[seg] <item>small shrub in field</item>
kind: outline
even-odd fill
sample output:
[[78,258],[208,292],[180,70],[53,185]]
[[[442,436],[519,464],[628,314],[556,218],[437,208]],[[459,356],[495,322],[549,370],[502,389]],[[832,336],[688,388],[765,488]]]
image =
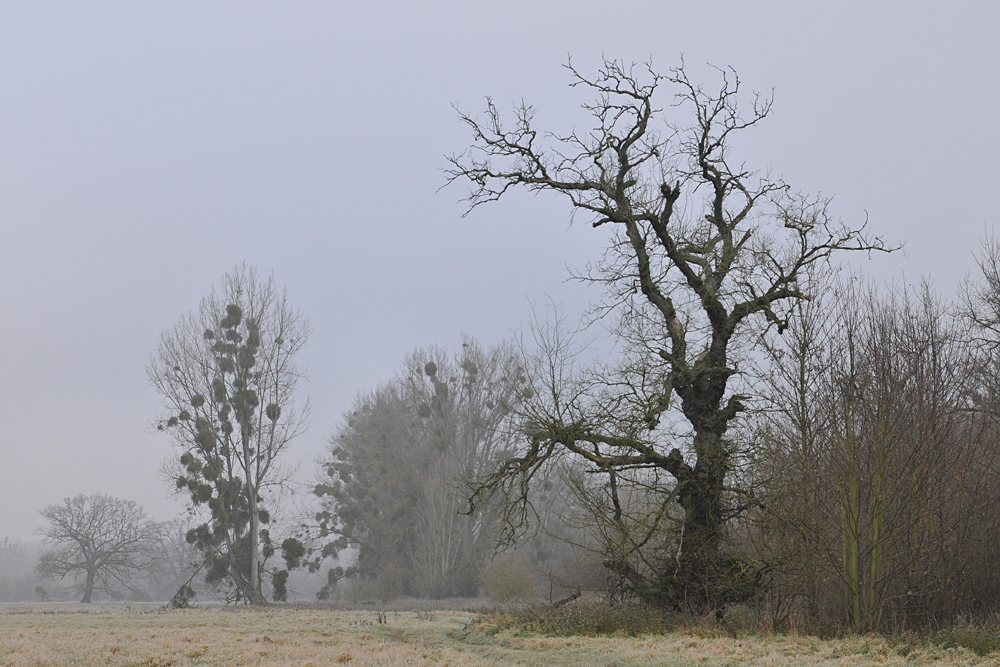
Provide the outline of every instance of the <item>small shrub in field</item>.
[[[678,628],[678,620],[673,614],[639,604],[614,604],[601,603],[572,603],[557,608],[546,604],[530,605],[519,609],[483,614],[480,619],[480,624],[505,629],[557,636],[572,636],[621,635],[632,636],[648,634],[663,634]],[[488,633],[488,627],[482,631]]]
[[516,553],[500,554],[484,568],[482,575],[484,592],[495,601],[501,603],[515,601],[530,600],[537,597],[539,592],[539,585],[530,564],[527,559]]

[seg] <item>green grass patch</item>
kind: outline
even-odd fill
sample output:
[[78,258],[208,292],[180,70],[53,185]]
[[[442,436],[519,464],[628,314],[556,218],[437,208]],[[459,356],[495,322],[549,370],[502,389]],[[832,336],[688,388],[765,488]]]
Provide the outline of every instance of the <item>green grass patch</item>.
[[981,656],[993,653],[1000,652],[1000,634],[969,626],[956,626],[939,632],[930,637],[930,642],[934,645],[941,648],[965,648],[972,651]]

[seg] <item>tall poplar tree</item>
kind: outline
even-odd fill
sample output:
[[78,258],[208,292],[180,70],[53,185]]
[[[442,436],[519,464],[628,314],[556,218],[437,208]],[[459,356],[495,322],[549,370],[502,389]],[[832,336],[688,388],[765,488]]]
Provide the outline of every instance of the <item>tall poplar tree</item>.
[[289,305],[285,291],[278,289],[272,275],[262,280],[255,268],[243,264],[225,275],[196,311],[184,315],[176,326],[163,332],[161,342],[148,367],[149,378],[163,399],[166,412],[158,419],[158,428],[171,434],[179,454],[170,469],[177,490],[187,494],[193,507],[204,512],[204,522],[190,530],[186,538],[204,554],[208,583],[231,583],[231,599],[263,605],[262,580],[265,560],[274,553],[269,531],[271,499],[266,492],[285,481],[277,464],[292,440],[304,431],[307,410],[295,411],[296,386],[303,373],[294,360],[309,336],[309,326],[303,314]]

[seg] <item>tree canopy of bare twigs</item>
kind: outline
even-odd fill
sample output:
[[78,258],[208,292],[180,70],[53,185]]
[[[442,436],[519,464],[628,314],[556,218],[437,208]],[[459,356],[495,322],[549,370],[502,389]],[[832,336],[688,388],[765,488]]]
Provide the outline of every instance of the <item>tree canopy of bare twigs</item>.
[[49,522],[40,530],[46,541],[46,547],[38,559],[37,572],[41,579],[55,579],[72,578],[74,586],[82,592],[81,603],[91,603],[94,591],[101,591],[113,597],[121,596],[121,587],[129,588],[131,580],[152,560],[150,546],[156,531],[155,524],[148,520],[142,507],[133,501],[114,498],[105,494],[85,495],[81,494],[44,508],[40,515]]
[[[491,99],[482,118],[460,112],[460,118],[473,132],[473,144],[464,152],[448,159],[447,182],[469,184],[468,210],[496,201],[515,188],[564,195],[575,213],[587,214],[594,228],[607,229],[607,253],[590,278],[604,287],[617,315],[617,332],[630,349],[631,362],[595,390],[537,401],[535,412],[526,412],[524,447],[472,486],[473,505],[500,491],[513,506],[528,501],[525,483],[538,469],[569,455],[612,480],[620,471],[652,469],[669,475],[673,482],[668,488],[683,510],[676,557],[650,576],[636,572],[628,559],[609,558],[605,565],[628,579],[643,598],[678,607],[716,608],[727,595],[720,546],[727,513],[724,500],[732,453],[725,436],[730,425],[745,409],[745,397],[731,391],[730,380],[739,372],[733,357],[738,341],[751,341],[769,326],[784,330],[789,304],[808,297],[799,278],[811,265],[825,261],[835,252],[885,250],[882,240],[830,217],[826,199],[799,194],[771,174],[751,170],[734,157],[736,137],[762,122],[771,113],[771,97],[745,94],[735,70],[717,70],[721,81],[714,91],[692,81],[682,65],[662,75],[652,68],[605,59],[595,77],[587,77],[568,63],[572,87],[588,91],[597,99],[582,106],[592,116],[593,128],[556,135],[535,129],[533,107],[521,103],[508,121]],[[658,427],[676,405],[691,431],[678,441]],[[674,92],[667,100],[671,118],[687,115],[688,121],[664,120],[658,95],[665,86]]]
[[208,584],[232,583],[233,599],[262,605],[262,564],[274,551],[267,526],[271,520],[265,493],[284,482],[278,463],[291,441],[304,431],[306,410],[298,413],[294,405],[297,383],[303,373],[294,360],[308,338],[309,327],[302,313],[290,307],[285,292],[278,289],[272,276],[262,280],[254,268],[242,265],[225,275],[195,313],[186,314],[176,326],[162,333],[161,342],[148,367],[149,378],[163,399],[166,410],[157,427],[171,433],[181,454],[169,473],[179,492],[186,492],[193,507],[207,509],[207,521],[188,532],[187,539],[205,555]]
[[993,351],[1000,348],[1000,240],[992,234],[982,241],[979,255],[976,259],[982,278],[977,281],[968,280],[963,284],[962,295],[962,314],[968,321],[975,340],[981,347]]

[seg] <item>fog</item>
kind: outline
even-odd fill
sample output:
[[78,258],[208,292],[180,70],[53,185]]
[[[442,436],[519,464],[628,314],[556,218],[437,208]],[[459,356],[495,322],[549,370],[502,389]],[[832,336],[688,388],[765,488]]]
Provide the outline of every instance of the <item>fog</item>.
[[464,185],[441,190],[446,155],[461,151],[472,140],[450,105],[476,113],[490,94],[503,109],[522,98],[538,107],[538,126],[568,130],[585,119],[578,105],[588,97],[567,87],[567,53],[582,72],[592,72],[602,56],[674,66],[683,54],[693,80],[711,80],[711,65],[735,67],[747,87],[775,94],[774,115],[739,145],[748,165],[780,174],[797,189],[834,195],[833,214],[905,246],[905,252],[856,263],[883,282],[927,276],[948,295],[973,267],[978,240],[997,223],[991,189],[1000,177],[1000,86],[1000,8],[992,2],[966,3],[963,8],[845,2],[823,8],[797,2],[769,2],[766,8],[728,3],[459,3],[171,4],[23,2],[0,5],[0,451],[0,537],[34,540],[41,508],[73,494],[102,492],[139,501],[151,515],[168,519],[184,506],[156,475],[170,440],[150,427],[161,406],[144,370],[161,332],[197,306],[214,281],[243,260],[273,274],[312,323],[313,335],[300,360],[310,374],[304,390],[312,402],[311,429],[294,443],[286,463],[308,480],[329,434],[357,393],[390,377],[410,350],[433,344],[458,346],[464,331],[489,345],[508,336],[529,316],[532,302],[560,301],[566,313],[579,314],[596,292],[567,280],[568,269],[598,258],[606,237],[582,222],[571,226],[566,203],[547,196],[515,196],[462,218]]

